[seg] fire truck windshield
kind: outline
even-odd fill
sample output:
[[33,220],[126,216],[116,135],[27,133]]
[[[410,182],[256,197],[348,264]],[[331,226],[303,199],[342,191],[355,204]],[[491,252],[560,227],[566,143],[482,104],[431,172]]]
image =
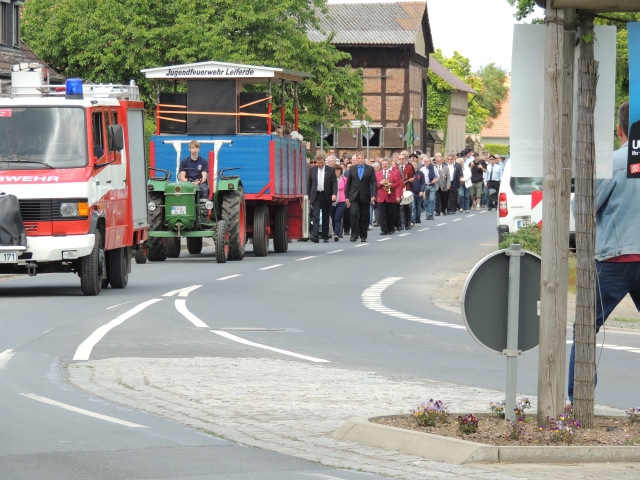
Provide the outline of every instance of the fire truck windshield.
[[28,168],[74,168],[86,166],[88,161],[85,112],[82,108],[72,107],[18,107],[6,108],[0,107],[0,161],[3,169],[21,169],[27,167],[23,163],[28,164]]

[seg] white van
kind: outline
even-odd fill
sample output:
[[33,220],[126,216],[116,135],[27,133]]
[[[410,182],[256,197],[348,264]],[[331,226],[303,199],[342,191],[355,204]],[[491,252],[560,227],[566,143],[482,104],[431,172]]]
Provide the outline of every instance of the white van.
[[[506,233],[512,233],[531,223],[531,192],[543,189],[543,181],[542,177],[511,177],[511,160],[505,163],[499,191],[497,224],[498,236],[498,243],[502,242],[503,238]],[[575,247],[575,221],[572,211],[570,214],[570,234],[569,243],[571,247]],[[572,183],[571,192],[571,197],[573,200],[574,192],[573,181]]]

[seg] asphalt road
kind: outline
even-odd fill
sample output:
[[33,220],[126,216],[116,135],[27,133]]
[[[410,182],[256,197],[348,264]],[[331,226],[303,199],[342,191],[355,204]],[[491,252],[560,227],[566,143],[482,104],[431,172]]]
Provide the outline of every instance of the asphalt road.
[[[35,278],[0,278],[0,478],[141,478],[242,479],[319,478],[358,479],[366,475],[354,471],[335,469],[269,451],[245,447],[146,413],[125,408],[73,388],[64,380],[67,370],[85,355],[92,360],[116,357],[271,357],[330,362],[333,366],[378,372],[397,379],[430,379],[501,390],[505,382],[505,359],[479,346],[463,327],[461,316],[433,306],[429,292],[442,283],[442,274],[454,274],[452,266],[479,245],[496,242],[494,213],[439,217],[401,236],[379,237],[377,228],[370,233],[369,242],[291,243],[289,253],[256,258],[250,252],[243,261],[217,265],[211,248],[194,257],[183,251],[180,259],[134,266],[126,290],[107,289],[95,298],[82,297],[77,277],[70,275],[42,275]],[[596,403],[622,408],[637,407],[640,390],[640,336],[608,330],[597,339],[610,346],[601,352]],[[536,349],[519,359],[518,392],[536,394],[538,353]],[[380,298],[376,309],[362,300]],[[487,302],[495,301],[487,284]],[[95,336],[105,324],[112,328]]]

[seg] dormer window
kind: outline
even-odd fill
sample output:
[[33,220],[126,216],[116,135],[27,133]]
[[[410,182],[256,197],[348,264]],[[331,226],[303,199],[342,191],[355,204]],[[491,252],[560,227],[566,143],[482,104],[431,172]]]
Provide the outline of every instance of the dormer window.
[[19,48],[20,44],[20,6],[16,5],[13,7],[14,13],[13,17],[14,21],[13,30],[13,46]]

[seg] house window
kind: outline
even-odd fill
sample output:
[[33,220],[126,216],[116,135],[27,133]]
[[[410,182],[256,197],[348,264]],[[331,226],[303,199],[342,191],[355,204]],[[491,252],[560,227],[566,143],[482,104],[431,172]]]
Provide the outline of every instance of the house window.
[[14,6],[14,18],[13,39],[13,43],[14,47],[19,47],[20,39],[20,6]]
[[0,43],[6,45],[7,41],[7,5],[3,2],[0,7]]

